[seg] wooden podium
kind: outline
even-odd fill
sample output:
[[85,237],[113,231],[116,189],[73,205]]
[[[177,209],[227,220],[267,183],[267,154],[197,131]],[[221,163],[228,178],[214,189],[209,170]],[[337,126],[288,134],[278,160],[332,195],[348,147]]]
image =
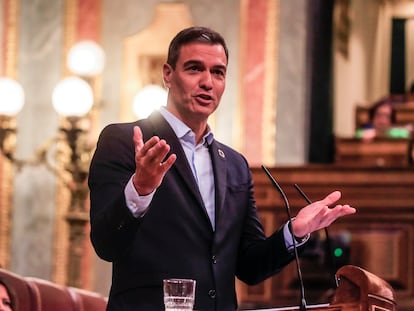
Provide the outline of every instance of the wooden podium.
[[[316,305],[311,305],[307,306],[306,310],[329,311],[396,311],[396,305],[394,292],[391,286],[379,277],[356,266],[348,265],[342,267],[337,271],[336,276],[339,281],[339,285],[330,304]],[[287,311],[299,310],[299,307],[289,307],[266,309],[260,309],[260,311]],[[259,311],[258,309],[250,311]]]

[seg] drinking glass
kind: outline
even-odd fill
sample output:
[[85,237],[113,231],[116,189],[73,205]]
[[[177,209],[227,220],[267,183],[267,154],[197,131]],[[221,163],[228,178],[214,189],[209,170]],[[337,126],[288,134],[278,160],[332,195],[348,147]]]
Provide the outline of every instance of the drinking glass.
[[191,279],[180,279],[174,278],[172,279],[164,279],[163,281],[164,303],[166,311],[184,311],[193,310],[195,294],[196,281]]

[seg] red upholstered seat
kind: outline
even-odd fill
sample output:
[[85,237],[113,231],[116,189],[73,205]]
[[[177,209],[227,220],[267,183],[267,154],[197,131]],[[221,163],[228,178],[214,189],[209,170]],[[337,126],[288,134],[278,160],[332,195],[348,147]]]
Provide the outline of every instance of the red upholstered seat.
[[77,288],[70,287],[69,289],[73,294],[75,300],[78,306],[78,311],[105,311],[106,309],[107,304],[107,300],[100,295],[96,293]]
[[20,310],[40,311],[40,306],[38,306],[37,301],[36,293],[26,280],[22,277],[9,271],[0,268],[0,278],[4,281],[11,291],[15,299],[15,309]]
[[54,283],[50,281],[33,277],[23,277],[13,273],[4,269],[0,269],[0,278],[5,282],[12,292],[16,302],[15,310],[30,311],[106,311],[107,299],[97,293],[72,287],[68,287]]
[[34,290],[36,290],[38,299],[41,307],[40,311],[78,311],[74,300],[68,288],[42,279],[27,277],[26,280],[33,285]]

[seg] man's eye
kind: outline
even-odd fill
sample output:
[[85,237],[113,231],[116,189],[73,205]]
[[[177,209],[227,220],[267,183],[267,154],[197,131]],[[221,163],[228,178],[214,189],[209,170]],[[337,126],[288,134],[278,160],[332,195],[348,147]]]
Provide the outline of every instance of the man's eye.
[[220,70],[214,70],[213,72],[214,74],[224,76],[224,71]]
[[217,70],[213,70],[212,73],[214,75],[221,78],[225,77],[225,71],[218,69]]
[[200,68],[199,67],[194,65],[195,66],[190,66],[188,69],[192,71],[200,71]]

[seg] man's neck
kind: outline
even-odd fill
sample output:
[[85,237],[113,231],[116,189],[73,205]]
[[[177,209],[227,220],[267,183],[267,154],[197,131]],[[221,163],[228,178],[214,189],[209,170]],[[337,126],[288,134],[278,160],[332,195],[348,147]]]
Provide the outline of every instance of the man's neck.
[[202,140],[203,136],[207,133],[209,129],[207,121],[207,119],[198,119],[193,116],[187,117],[186,117],[182,115],[177,111],[173,109],[169,109],[167,105],[166,109],[177,118],[183,122],[186,125],[194,132],[195,136],[195,142],[198,143]]

